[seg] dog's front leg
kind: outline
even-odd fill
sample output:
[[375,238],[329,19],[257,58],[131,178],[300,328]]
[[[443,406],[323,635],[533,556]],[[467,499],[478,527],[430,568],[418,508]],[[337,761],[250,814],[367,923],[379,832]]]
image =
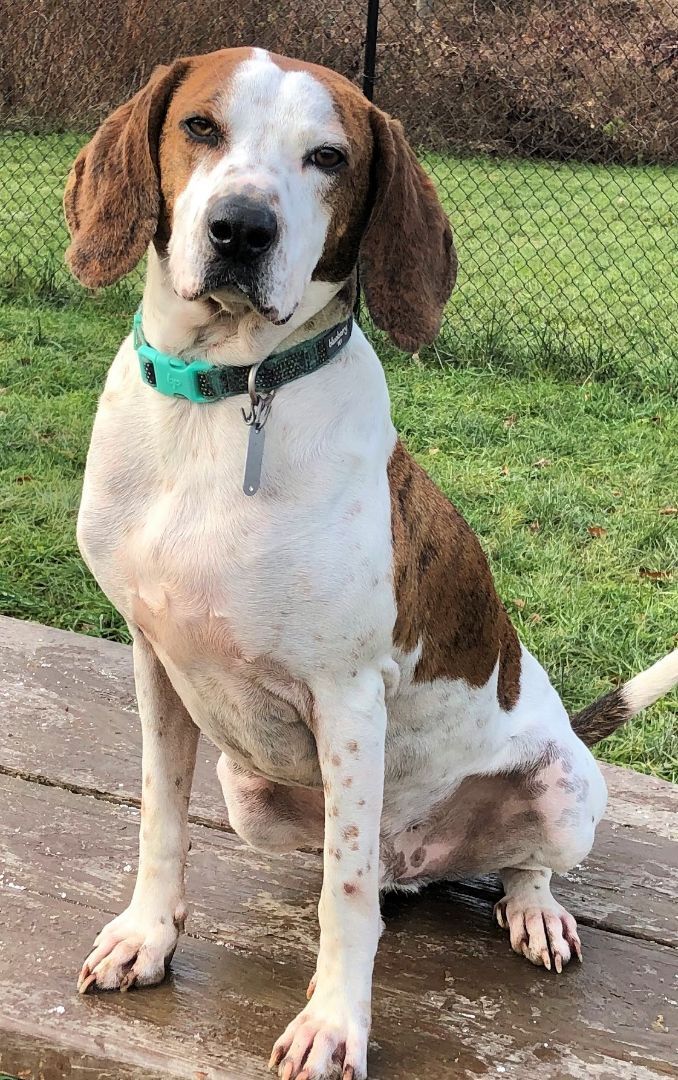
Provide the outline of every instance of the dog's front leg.
[[135,630],[133,651],[136,689],[143,736],[141,818],[138,874],[131,902],[124,912],[107,924],[95,940],[93,950],[83,965],[77,986],[82,994],[92,985],[102,989],[127,989],[134,985],[151,985],[162,980],[172,956],[186,915],[184,900],[184,869],[188,847],[187,814],[199,732],[172,687],[163,668],[148,642],[141,633]]
[[357,1080],[366,1076],[367,1043],[371,1019],[371,990],[373,963],[381,928],[378,886],[379,838],[382,805],[386,717],[383,679],[379,671],[353,672],[349,685],[314,687],[316,739],[325,795],[324,877],[319,907],[320,944],[312,999],[275,1044],[270,1064],[284,1080],[316,1080],[333,1074],[339,1065],[345,1080]]

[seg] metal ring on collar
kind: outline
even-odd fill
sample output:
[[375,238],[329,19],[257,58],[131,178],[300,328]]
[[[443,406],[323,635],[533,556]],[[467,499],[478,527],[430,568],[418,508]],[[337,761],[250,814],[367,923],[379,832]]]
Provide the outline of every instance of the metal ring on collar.
[[256,388],[256,377],[260,366],[263,361],[259,361],[259,362],[251,366],[248,374],[247,389],[253,407],[256,407],[259,401],[259,395]]

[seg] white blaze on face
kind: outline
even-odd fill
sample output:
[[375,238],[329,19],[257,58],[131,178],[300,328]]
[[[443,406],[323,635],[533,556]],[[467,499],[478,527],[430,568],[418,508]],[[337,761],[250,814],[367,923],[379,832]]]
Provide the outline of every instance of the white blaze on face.
[[215,118],[226,133],[227,148],[214,164],[199,166],[176,203],[170,249],[170,270],[176,292],[190,299],[200,291],[208,264],[215,258],[207,236],[207,212],[216,199],[253,188],[259,191],[278,216],[278,237],[269,253],[262,258],[258,290],[263,306],[276,310],[280,318],[288,317],[300,303],[322,253],[331,215],[325,196],[334,179],[307,162],[309,153],[324,145],[346,148],[346,137],[328,90],[306,71],[284,71],[274,64],[265,50],[255,49],[251,58],[239,66],[217,106]]

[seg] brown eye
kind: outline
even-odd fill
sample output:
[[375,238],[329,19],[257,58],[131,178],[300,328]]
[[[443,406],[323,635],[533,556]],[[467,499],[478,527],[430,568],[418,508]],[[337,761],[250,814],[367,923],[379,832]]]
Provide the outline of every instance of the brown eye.
[[203,117],[195,116],[187,119],[183,122],[183,126],[190,136],[198,141],[205,142],[215,142],[217,138],[217,131],[213,123],[209,120]]
[[309,155],[307,160],[316,167],[322,170],[329,171],[333,171],[346,162],[346,159],[342,152],[335,148],[328,146],[324,146],[316,149]]

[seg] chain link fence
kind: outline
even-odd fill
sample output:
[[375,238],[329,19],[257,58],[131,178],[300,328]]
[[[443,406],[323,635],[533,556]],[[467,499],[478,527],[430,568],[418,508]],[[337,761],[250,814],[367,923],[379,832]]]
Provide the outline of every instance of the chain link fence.
[[329,66],[362,85],[380,107],[399,117],[437,186],[454,224],[460,261],[459,284],[447,310],[437,349],[440,357],[458,364],[478,363],[525,373],[535,361],[566,377],[613,377],[621,372],[675,387],[678,313],[678,0],[380,0],[286,0],[276,4],[243,0],[231,10],[196,0],[153,0],[148,3],[40,0],[3,0],[5,29],[0,66],[0,288],[78,294],[62,263],[67,239],[61,213],[61,194],[70,163],[86,137],[110,110],[141,87],[157,62],[247,42]]

